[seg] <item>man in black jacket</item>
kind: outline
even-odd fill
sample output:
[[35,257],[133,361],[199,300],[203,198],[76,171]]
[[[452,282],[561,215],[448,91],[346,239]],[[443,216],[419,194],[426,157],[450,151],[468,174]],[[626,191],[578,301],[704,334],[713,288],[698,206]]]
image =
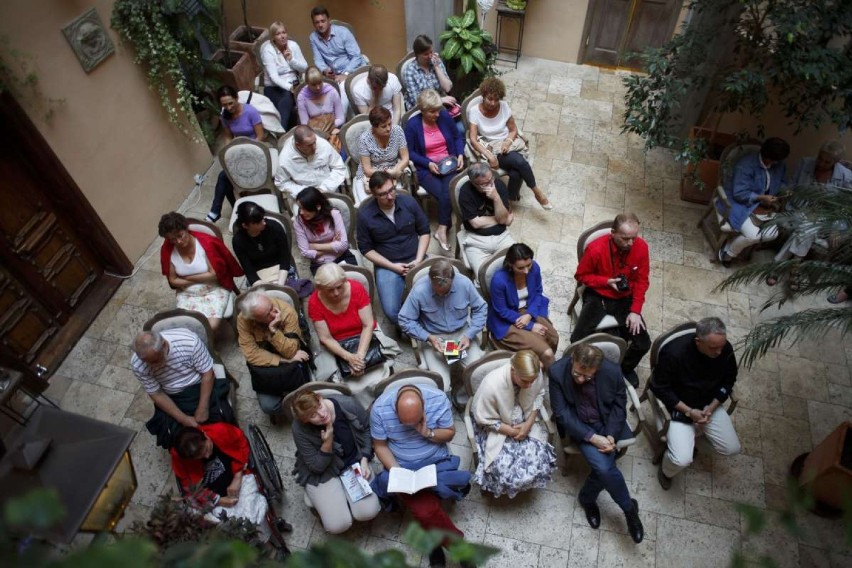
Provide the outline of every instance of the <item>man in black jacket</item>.
[[604,488],[624,512],[629,532],[635,543],[643,541],[644,530],[640,519],[636,500],[631,498],[622,473],[616,466],[617,441],[634,437],[626,421],[626,388],[621,368],[604,359],[603,352],[593,345],[581,344],[574,349],[571,355],[556,362],[550,367],[550,397],[554,420],[561,436],[568,435],[579,444],[580,450],[592,469],[577,498],[585,513],[588,522],[593,529],[599,528],[601,520],[600,511],[596,501],[599,494]]
[[722,404],[730,397],[737,375],[737,363],[731,344],[727,341],[725,324],[717,317],[707,317],[696,323],[696,332],[672,340],[661,349],[650,383],[650,388],[671,414],[672,419],[667,434],[668,447],[658,472],[658,479],[662,487],[667,490],[671,487],[672,478],[692,463],[696,433],[703,433],[717,452],[723,455],[734,455],[740,452],[740,443],[730,418]]

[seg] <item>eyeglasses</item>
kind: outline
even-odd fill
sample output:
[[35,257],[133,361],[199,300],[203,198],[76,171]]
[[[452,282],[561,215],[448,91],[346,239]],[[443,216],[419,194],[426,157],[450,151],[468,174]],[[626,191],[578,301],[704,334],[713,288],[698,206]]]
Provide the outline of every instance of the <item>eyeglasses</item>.
[[590,381],[594,379],[594,375],[592,374],[593,375],[584,374],[572,369],[571,373],[574,378],[577,379],[582,379],[585,381]]
[[395,193],[396,189],[393,187],[388,190],[384,192],[376,193],[373,195],[377,198],[383,198],[389,196],[394,193]]
[[451,282],[451,278],[436,276],[434,276],[430,278],[440,286],[445,286],[449,283]]
[[491,178],[485,181],[473,181],[473,185],[480,187],[489,187],[494,186],[494,180],[493,175]]

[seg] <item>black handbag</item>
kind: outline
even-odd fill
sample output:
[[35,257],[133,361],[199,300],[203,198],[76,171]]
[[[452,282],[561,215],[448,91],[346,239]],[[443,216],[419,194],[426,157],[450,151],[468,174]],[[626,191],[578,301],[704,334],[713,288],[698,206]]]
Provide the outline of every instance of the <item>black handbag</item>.
[[[381,350],[382,346],[375,333],[371,340],[368,351],[365,356],[365,368],[369,368],[384,362],[387,359]],[[342,340],[338,342],[341,347],[350,353],[357,353],[360,342],[360,334]],[[352,372],[348,362],[336,356],[337,365],[342,378],[346,378],[351,376]]]
[[285,396],[311,380],[311,376],[306,362],[289,362],[270,367],[264,367],[248,365],[253,390],[258,393],[276,396]]

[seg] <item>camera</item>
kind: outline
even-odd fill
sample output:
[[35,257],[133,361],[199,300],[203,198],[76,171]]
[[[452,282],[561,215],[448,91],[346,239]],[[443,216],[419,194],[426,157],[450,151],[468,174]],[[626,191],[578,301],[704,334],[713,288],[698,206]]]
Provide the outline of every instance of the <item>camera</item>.
[[625,275],[622,274],[618,276],[616,283],[616,287],[619,292],[626,292],[630,290],[630,286]]

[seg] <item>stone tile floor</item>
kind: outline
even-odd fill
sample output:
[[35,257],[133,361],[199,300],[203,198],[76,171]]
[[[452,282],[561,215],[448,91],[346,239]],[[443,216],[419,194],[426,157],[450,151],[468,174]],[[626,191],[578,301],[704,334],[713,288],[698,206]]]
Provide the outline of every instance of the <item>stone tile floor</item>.
[[[780,566],[851,566],[852,552],[844,543],[841,522],[802,516],[803,533],[796,538],[773,523],[759,536],[747,536],[745,520],[736,503],[747,503],[773,511],[784,503],[786,469],[793,458],[821,441],[840,421],[852,418],[852,348],[832,336],[773,350],[751,370],[742,369],[737,386],[740,402],[734,417],[743,445],[742,455],[726,458],[703,452],[667,493],[659,487],[649,445],[644,438],[618,463],[639,503],[647,539],[636,547],[626,533],[623,517],[606,494],[601,497],[605,516],[600,531],[590,529],[574,499],[587,472],[584,463],[570,463],[567,477],[557,472],[547,489],[525,493],[513,500],[487,498],[474,491],[467,500],[452,506],[451,515],[470,539],[502,549],[490,566],[721,566],[729,564],[732,552],[739,549],[753,559],[768,553]],[[710,251],[696,225],[704,208],[679,200],[680,167],[666,151],[643,152],[641,139],[620,133],[623,93],[619,74],[590,67],[524,58],[518,68],[503,75],[517,123],[529,137],[536,175],[555,207],[545,213],[525,189],[511,232],[534,248],[543,270],[545,290],[552,303],[552,318],[565,346],[571,329],[566,309],[574,291],[575,241],[583,229],[628,209],[638,213],[651,253],[651,284],[644,312],[652,337],[680,322],[715,314],[728,323],[732,340],[740,339],[755,323],[778,314],[778,310],[760,311],[771,290],[760,284],[720,293],[713,289],[730,271],[710,261]],[[166,453],[157,447],[143,425],[151,413],[151,405],[129,368],[130,340],[152,314],[173,307],[173,295],[159,273],[156,238],[132,278],[124,283],[55,375],[49,392],[65,409],[123,425],[140,433],[131,449],[140,484],[123,525],[146,516],[160,493],[174,490]],[[225,333],[217,343],[228,367],[245,386],[239,390],[239,420],[257,422],[266,433],[286,483],[285,514],[296,530],[287,540],[292,548],[303,548],[326,538],[320,524],[303,504],[302,491],[291,479],[294,449],[288,426],[272,426],[259,409],[249,386],[247,372],[233,337]],[[414,564],[428,565],[399,541],[408,517],[393,513],[356,526],[344,536],[368,550],[401,549]],[[181,210],[200,218],[206,213],[215,180],[215,167],[200,191],[190,195]],[[470,451],[459,419],[452,449],[470,463]],[[823,303],[823,298],[807,298],[784,305],[783,314]],[[400,366],[414,365],[414,357],[406,347]],[[648,375],[647,358],[640,374],[644,383]]]

